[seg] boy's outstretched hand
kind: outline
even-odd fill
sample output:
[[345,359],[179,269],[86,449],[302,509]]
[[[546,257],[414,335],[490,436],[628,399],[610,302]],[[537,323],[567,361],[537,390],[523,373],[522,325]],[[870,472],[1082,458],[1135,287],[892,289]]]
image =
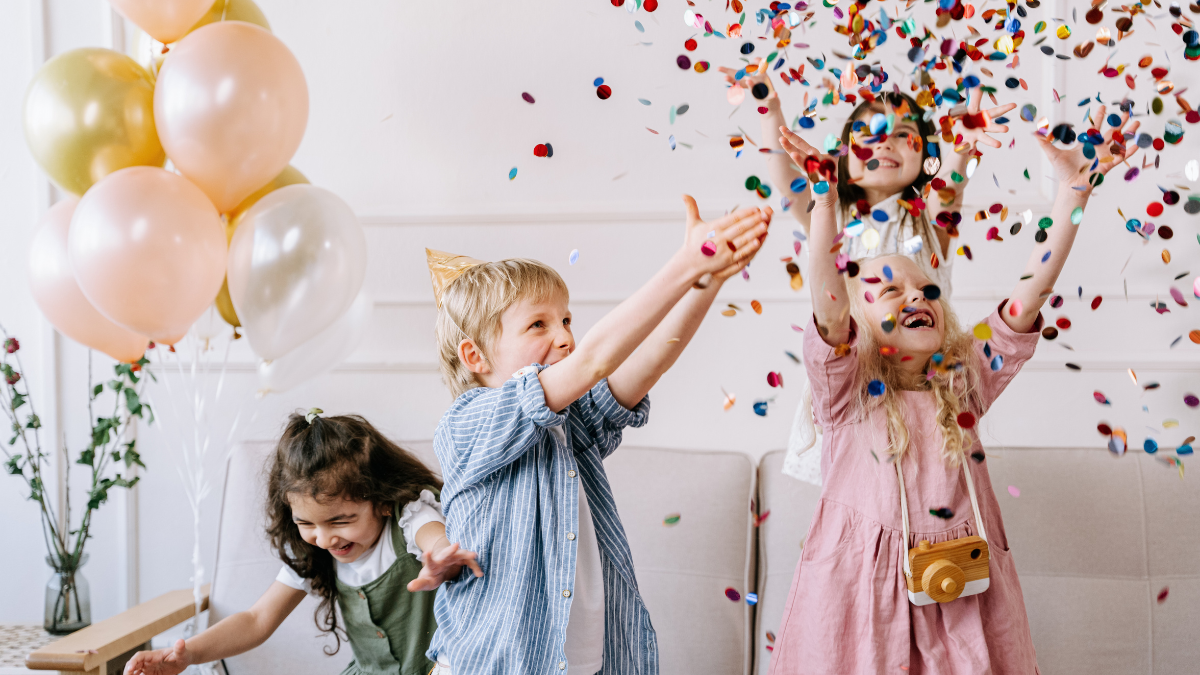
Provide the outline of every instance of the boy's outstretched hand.
[[766,236],[773,212],[770,207],[753,207],[741,209],[708,223],[701,219],[696,202],[690,195],[684,195],[687,218],[685,241],[682,253],[699,278],[709,273],[722,280],[736,273],[755,256]]
[[459,544],[455,543],[434,551],[425,551],[422,556],[423,567],[418,576],[407,585],[407,589],[412,592],[435,590],[444,582],[452,579],[458,576],[464,566],[469,567],[476,577],[483,577],[483,572],[477,561],[477,553],[460,549]]
[[997,149],[1002,147],[1001,141],[991,137],[989,134],[1008,133],[1008,126],[1004,124],[997,124],[994,120],[1017,107],[1014,102],[982,111],[983,117],[979,117],[981,112],[980,105],[983,94],[982,86],[971,90],[968,96],[967,113],[969,119],[977,120],[983,122],[968,128],[964,128],[959,132],[962,137],[962,143],[969,144],[969,150],[975,150],[979,144],[985,145]]
[[128,661],[124,670],[124,675],[177,675],[185,670],[192,663],[184,639],[178,639],[173,648],[150,651],[144,651],[136,653],[133,658]]
[[1093,187],[1089,178],[1092,173],[1104,175],[1118,164],[1127,160],[1135,154],[1139,148],[1136,144],[1129,145],[1125,139],[1125,134],[1136,135],[1141,122],[1129,123],[1130,117],[1126,112],[1119,117],[1120,123],[1104,131],[1106,124],[1106,106],[1100,106],[1093,120],[1100,120],[1089,132],[1096,131],[1104,141],[1092,146],[1095,152],[1095,159],[1088,159],[1083,153],[1084,143],[1080,142],[1068,147],[1055,146],[1051,134],[1037,135],[1043,151],[1051,163],[1061,186],[1078,190],[1089,195]]

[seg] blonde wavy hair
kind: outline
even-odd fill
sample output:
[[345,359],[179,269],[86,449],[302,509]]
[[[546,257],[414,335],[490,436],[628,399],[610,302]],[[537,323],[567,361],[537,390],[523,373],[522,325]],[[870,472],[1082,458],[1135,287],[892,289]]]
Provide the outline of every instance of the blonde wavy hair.
[[508,259],[503,261],[482,263],[468,268],[445,288],[438,313],[435,330],[440,366],[444,382],[456,398],[466,391],[483,385],[459,357],[458,348],[463,338],[470,338],[487,358],[501,333],[501,315],[512,305],[522,300],[537,302],[560,296],[569,301],[569,293],[565,282],[557,272],[546,264],[530,259]]
[[[847,278],[850,301],[850,314],[856,323],[858,365],[856,377],[855,420],[864,421],[881,408],[885,416],[888,445],[886,454],[896,460],[902,458],[910,446],[911,434],[904,420],[902,390],[932,391],[937,403],[937,425],[943,436],[941,455],[947,467],[957,469],[972,440],[971,433],[958,425],[957,417],[961,412],[970,411],[979,417],[984,407],[980,384],[980,366],[975,354],[974,335],[964,330],[949,303],[940,298],[934,301],[941,305],[943,312],[944,339],[941,351],[943,367],[927,380],[924,373],[915,376],[904,374],[896,364],[879,353],[881,344],[867,314],[861,281]],[[802,405],[808,411],[806,428],[802,430],[805,444],[798,450],[802,453],[815,445],[815,429],[811,412],[812,390],[806,382]],[[886,385],[883,394],[876,396],[869,395],[868,383],[877,379]]]

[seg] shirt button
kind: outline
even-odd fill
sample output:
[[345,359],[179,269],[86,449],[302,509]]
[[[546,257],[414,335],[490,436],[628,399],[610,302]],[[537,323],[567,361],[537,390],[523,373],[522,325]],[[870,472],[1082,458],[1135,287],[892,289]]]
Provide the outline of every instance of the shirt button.
[[569,470],[567,473],[569,477],[573,478],[576,477],[576,471],[574,470]]
[[566,668],[566,662],[564,662],[560,661],[558,664],[558,668],[561,670],[565,670]]
[[572,595],[570,590],[564,590],[563,589],[562,594],[564,598],[568,598]]
[[568,532],[567,535],[567,539],[570,540],[575,540],[576,536],[573,532]]
[[384,636],[384,635],[381,631],[377,631],[377,635],[379,638],[383,638]]

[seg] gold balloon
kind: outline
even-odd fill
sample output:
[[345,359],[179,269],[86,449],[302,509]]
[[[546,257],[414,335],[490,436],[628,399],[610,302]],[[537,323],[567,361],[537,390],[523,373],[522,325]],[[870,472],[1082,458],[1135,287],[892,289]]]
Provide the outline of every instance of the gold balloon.
[[102,178],[122,168],[139,165],[161,167],[167,157],[157,135],[153,110],[154,81],[148,72],[129,57],[111,50],[99,48],[82,48],[63,53],[44,64],[30,83],[25,97],[24,124],[26,140],[35,159],[57,185],[69,193],[81,195]]
[[271,28],[265,15],[257,5],[251,0],[216,0],[208,11],[188,32],[192,32],[205,25],[221,20],[248,22],[259,26],[269,31]]
[[[286,186],[296,184],[309,184],[307,178],[297,169],[289,165],[272,181],[249,196],[235,208],[226,213],[226,226],[227,244],[232,241],[233,236],[245,213],[262,198],[273,191]],[[241,326],[229,294],[227,278],[214,302],[219,313],[226,322],[235,328]],[[240,0],[231,0],[231,5],[236,4]],[[224,0],[218,0],[219,5]]]

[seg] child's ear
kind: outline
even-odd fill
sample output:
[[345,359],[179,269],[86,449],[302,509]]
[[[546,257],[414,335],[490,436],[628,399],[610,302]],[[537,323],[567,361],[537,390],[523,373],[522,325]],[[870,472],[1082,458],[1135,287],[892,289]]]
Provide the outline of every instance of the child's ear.
[[460,343],[458,350],[458,354],[461,361],[471,372],[479,374],[490,374],[491,368],[481,350],[470,338],[464,338]]

